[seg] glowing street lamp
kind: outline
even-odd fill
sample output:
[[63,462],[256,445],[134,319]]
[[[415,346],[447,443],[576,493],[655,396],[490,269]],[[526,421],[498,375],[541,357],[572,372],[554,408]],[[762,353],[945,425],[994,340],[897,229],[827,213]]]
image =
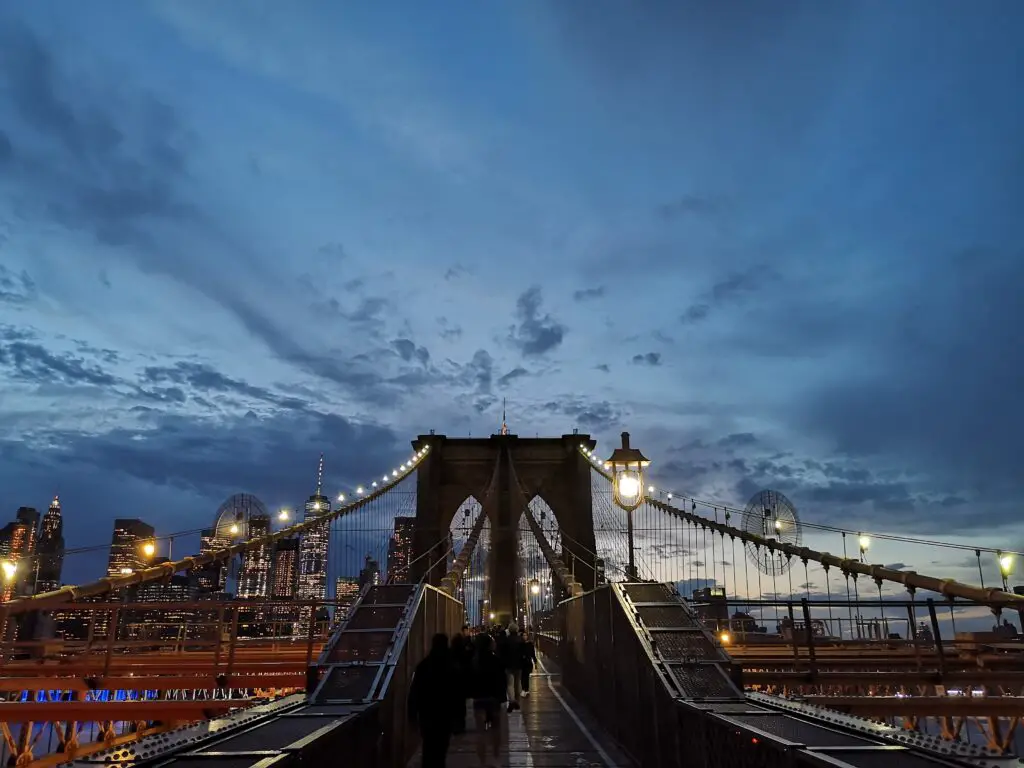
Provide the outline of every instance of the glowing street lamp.
[[0,570],[2,573],[4,581],[9,582],[13,581],[17,573],[17,563],[10,560],[5,560],[0,563]]
[[290,513],[288,509],[284,508],[279,511],[278,516],[278,520],[282,522],[287,522],[290,517]]
[[529,584],[530,593],[535,596],[540,594],[541,589],[539,581],[536,579],[532,579]]
[[1003,590],[1009,592],[1008,580],[1013,571],[1014,557],[1009,554],[997,553],[998,562],[1003,584]]
[[613,478],[613,499],[627,514],[627,535],[629,552],[627,578],[633,581],[638,581],[635,560],[632,512],[644,502],[644,480],[643,471],[651,463],[639,450],[629,447],[629,432],[623,432],[621,436],[622,446],[615,449],[608,461],[610,465]]
[[147,559],[151,558],[155,555],[156,551],[156,544],[152,541],[147,541],[142,544],[142,551],[144,555]]
[[859,535],[858,541],[861,561],[865,562],[865,556],[871,545],[871,539],[865,535]]

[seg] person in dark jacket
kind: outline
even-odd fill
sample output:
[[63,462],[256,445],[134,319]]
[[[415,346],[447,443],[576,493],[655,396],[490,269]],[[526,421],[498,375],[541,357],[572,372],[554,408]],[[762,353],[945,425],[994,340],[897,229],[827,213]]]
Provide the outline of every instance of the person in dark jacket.
[[447,635],[438,634],[433,637],[430,653],[416,666],[408,697],[408,711],[410,719],[418,724],[422,741],[422,768],[444,768],[452,732],[454,715],[460,694],[456,685],[456,672],[451,660]]
[[521,682],[522,696],[527,697],[530,692],[530,677],[537,663],[537,659],[535,647],[527,632],[523,630],[520,634],[521,664]]
[[520,708],[522,658],[523,654],[518,626],[513,622],[499,639],[498,654],[504,665],[506,672],[507,697],[508,701],[507,709],[509,713]]
[[504,664],[494,652],[495,644],[493,638],[487,634],[482,634],[476,637],[475,655],[472,662],[471,695],[473,702],[474,719],[477,733],[477,752],[481,765],[486,765],[488,741],[495,761],[499,759],[502,739],[503,721],[501,706],[505,701],[507,688]]

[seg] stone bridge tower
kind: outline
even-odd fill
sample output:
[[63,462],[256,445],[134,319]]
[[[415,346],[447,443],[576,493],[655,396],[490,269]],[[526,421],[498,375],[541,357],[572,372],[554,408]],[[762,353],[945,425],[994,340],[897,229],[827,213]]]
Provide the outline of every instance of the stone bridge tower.
[[[581,445],[593,450],[596,444],[589,435],[571,434],[556,438],[522,438],[513,434],[492,435],[487,438],[454,438],[432,434],[419,436],[412,444],[417,451],[429,445],[429,450],[417,471],[417,505],[413,556],[418,558],[411,575],[414,582],[423,577],[426,569],[441,558],[446,547],[441,544],[458,509],[470,495],[480,501],[491,525],[491,551],[487,567],[490,605],[498,620],[507,623],[521,597],[516,595],[516,580],[519,575],[518,537],[521,508],[516,508],[517,493],[513,490],[507,461],[500,461],[495,492],[487,496],[495,465],[503,451],[508,454],[527,502],[539,495],[552,509],[562,533],[563,555],[585,590],[594,588],[595,538],[593,526],[590,465],[579,449]],[[429,583],[438,585],[450,563],[441,562],[427,575]]]

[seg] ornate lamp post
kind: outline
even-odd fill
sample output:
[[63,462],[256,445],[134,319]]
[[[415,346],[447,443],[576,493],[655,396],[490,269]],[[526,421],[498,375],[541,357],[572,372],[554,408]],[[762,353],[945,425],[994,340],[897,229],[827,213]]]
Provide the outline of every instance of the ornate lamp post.
[[643,470],[651,463],[639,450],[629,447],[629,432],[623,432],[621,436],[622,446],[615,449],[608,461],[613,477],[613,499],[627,514],[627,533],[629,553],[628,558],[627,579],[637,582],[638,578],[635,563],[634,538],[632,512],[644,502],[644,481]]

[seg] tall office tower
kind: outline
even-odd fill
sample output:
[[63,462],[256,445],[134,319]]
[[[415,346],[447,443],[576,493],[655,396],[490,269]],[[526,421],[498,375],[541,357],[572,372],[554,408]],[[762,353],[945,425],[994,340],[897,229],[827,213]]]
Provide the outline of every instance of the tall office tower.
[[340,623],[347,620],[352,605],[356,600],[360,593],[360,587],[357,579],[350,577],[338,577],[336,581],[335,599],[337,600],[337,606],[335,616],[335,622]]
[[[326,520],[324,525],[315,527],[302,533],[300,538],[299,561],[296,595],[299,600],[324,600],[326,596],[330,526]],[[329,514],[331,510],[330,500],[322,494],[324,457],[321,453],[318,468],[316,490],[305,503],[304,520],[308,521]],[[309,608],[302,608],[300,632],[306,632],[310,615]]]
[[[225,592],[227,585],[228,570],[227,563],[223,561],[218,561],[208,564],[199,569],[197,576],[197,583],[199,592],[205,594],[221,593]],[[229,539],[217,536],[217,529],[207,529],[202,531],[200,541],[200,554],[227,548],[232,543]]]
[[35,593],[52,591],[58,589],[61,583],[61,574],[64,555],[64,546],[62,514],[59,499],[56,495],[43,517],[37,544],[37,553],[39,558],[38,575],[35,587]]
[[380,566],[378,561],[368,554],[365,559],[364,568],[360,571],[359,578],[359,585],[360,589],[368,585],[379,585],[381,580]]
[[[266,544],[244,552],[239,577],[238,597],[243,598],[264,598],[269,597],[272,556],[272,545]],[[270,516],[261,514],[251,515],[248,521],[248,538],[252,540],[269,535],[271,530]]]
[[[15,519],[0,530],[0,555],[8,565],[0,576],[0,601],[7,601],[16,595],[31,594],[31,589],[34,584],[37,564],[35,559],[39,514],[34,508],[22,507],[17,510]],[[7,568],[12,569],[8,575]]]
[[275,545],[273,557],[273,570],[271,596],[276,599],[292,599],[296,593],[299,549],[299,539],[293,537],[280,540]]
[[400,516],[395,518],[393,534],[389,542],[387,561],[387,579],[389,583],[408,583],[410,576],[410,564],[412,557],[413,535],[415,523],[415,517]]
[[156,530],[152,526],[138,519],[115,519],[108,562],[107,575],[118,575],[130,573],[146,566],[147,562],[141,546],[147,541],[153,539]]

